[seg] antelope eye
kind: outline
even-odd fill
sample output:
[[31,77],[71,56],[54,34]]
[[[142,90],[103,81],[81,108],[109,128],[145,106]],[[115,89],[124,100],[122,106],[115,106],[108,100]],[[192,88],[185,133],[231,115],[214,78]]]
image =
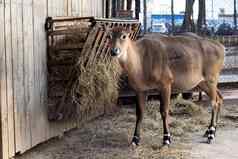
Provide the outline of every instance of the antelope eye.
[[125,40],[127,36],[125,34],[121,36],[121,40]]

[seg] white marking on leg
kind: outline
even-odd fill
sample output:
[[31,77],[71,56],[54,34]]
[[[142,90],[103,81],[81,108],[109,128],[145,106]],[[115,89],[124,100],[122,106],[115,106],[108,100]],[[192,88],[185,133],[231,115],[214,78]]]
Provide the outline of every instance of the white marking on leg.
[[169,145],[170,143],[170,141],[168,140],[166,140],[165,139],[164,144]]
[[211,131],[215,131],[216,129],[216,128],[212,126],[208,129]]
[[137,146],[135,142],[132,142],[132,146],[134,147]]
[[208,137],[210,139],[214,139],[215,138],[214,134],[209,134]]

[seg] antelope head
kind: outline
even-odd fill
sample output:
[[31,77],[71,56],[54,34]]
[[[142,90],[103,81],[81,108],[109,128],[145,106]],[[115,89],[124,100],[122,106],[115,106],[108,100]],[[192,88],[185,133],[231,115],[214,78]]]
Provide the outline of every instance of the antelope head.
[[127,31],[122,30],[118,31],[113,30],[109,32],[108,37],[110,41],[111,55],[111,56],[119,58],[124,57],[126,57],[127,51],[130,43],[129,32]]

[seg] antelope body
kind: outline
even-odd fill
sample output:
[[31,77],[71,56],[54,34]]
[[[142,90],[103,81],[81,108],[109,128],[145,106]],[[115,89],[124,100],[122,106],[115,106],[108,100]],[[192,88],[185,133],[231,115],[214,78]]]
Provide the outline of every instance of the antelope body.
[[123,69],[127,72],[129,83],[137,94],[136,115],[137,119],[136,122],[136,126],[133,139],[132,140],[132,144],[138,145],[140,140],[140,128],[143,116],[145,101],[145,91],[151,89],[157,89],[160,93],[161,97],[160,102],[160,111],[163,122],[164,134],[163,143],[167,145],[171,144],[171,134],[170,136],[168,121],[170,100],[171,92],[174,91],[182,92],[193,88],[197,86],[210,97],[212,109],[212,113],[211,122],[207,130],[208,140],[209,144],[214,139],[218,115],[222,101],[222,97],[217,87],[218,80],[220,72],[223,66],[224,58],[224,49],[223,45],[217,42],[199,37],[194,35],[162,36],[158,34],[154,34],[148,35],[136,41],[130,40],[128,32],[123,31],[112,31],[110,35],[111,43],[111,55],[116,57]]

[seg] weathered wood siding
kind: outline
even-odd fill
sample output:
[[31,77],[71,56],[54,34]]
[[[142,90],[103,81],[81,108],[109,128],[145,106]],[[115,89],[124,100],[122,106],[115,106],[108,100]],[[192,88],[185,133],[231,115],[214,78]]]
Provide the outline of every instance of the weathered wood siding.
[[104,8],[103,10],[104,2],[106,0],[48,0],[48,14],[51,16],[89,16],[102,17],[104,13]]
[[46,36],[44,28],[45,20],[47,16],[92,16],[103,17],[103,0],[0,0],[0,116],[1,120],[0,125],[0,132],[1,136],[0,141],[0,158],[7,159],[13,156],[18,152],[22,153],[34,146],[50,138],[61,134],[66,130],[75,126],[77,122],[71,121],[60,123],[49,123],[47,117],[47,83],[46,52]]

